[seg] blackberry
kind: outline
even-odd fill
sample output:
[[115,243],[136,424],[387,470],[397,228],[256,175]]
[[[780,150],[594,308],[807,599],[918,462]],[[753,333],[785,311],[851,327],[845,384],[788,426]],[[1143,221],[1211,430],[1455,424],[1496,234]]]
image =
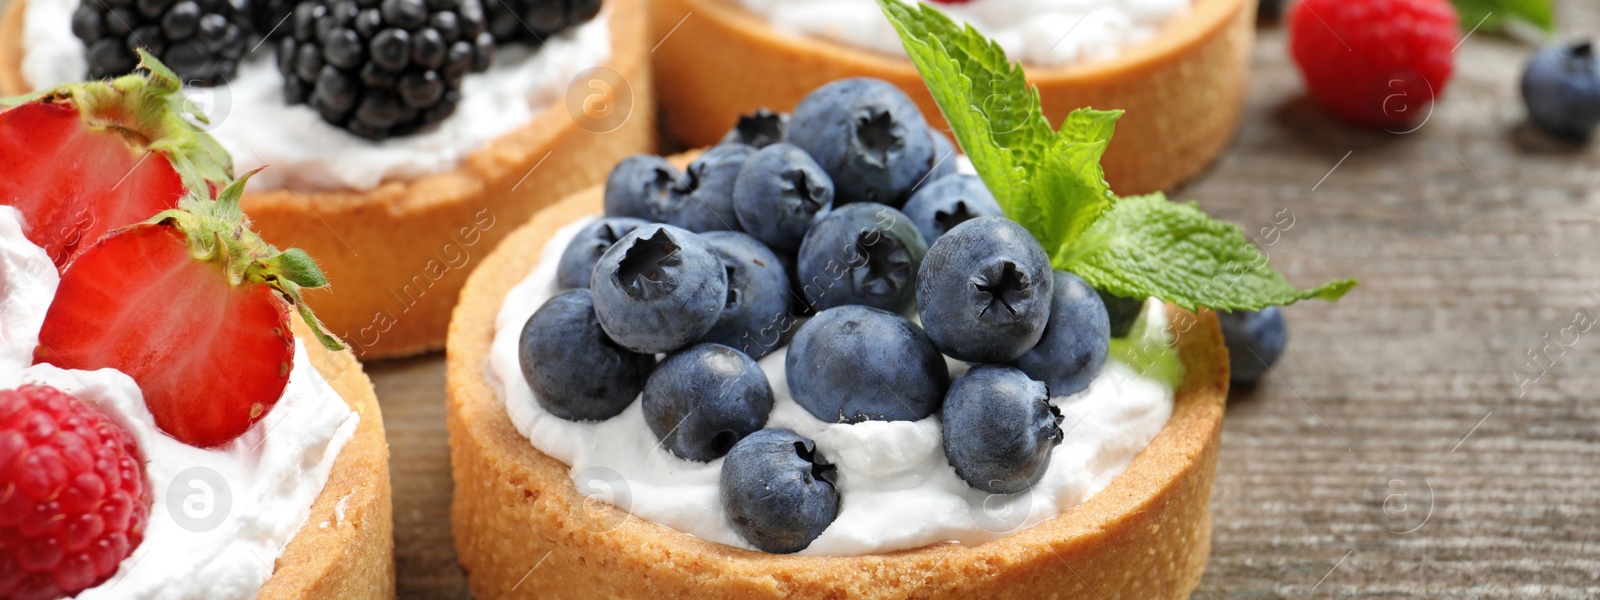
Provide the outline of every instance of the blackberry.
[[522,42],[531,45],[541,45],[546,37],[557,34],[571,27],[583,24],[593,19],[600,10],[603,0],[486,0],[489,19],[489,29],[496,40],[502,43]]
[[250,27],[247,0],[95,0],[82,2],[72,15],[72,31],[85,44],[90,79],[102,79],[133,73],[139,62],[135,49],[144,48],[174,71],[185,84],[208,86],[225,83],[236,74],[238,64],[248,49]]
[[449,117],[459,104],[461,83],[468,73],[486,71],[493,57],[496,42],[486,29],[481,0],[306,0],[297,5],[289,24],[292,30],[277,43],[277,64],[285,79],[285,97],[289,104],[307,103],[326,121],[361,137],[374,140],[406,135]]
[[288,35],[291,29],[291,24],[288,20],[299,0],[251,0],[251,17],[254,31],[262,37],[272,40],[278,40]]

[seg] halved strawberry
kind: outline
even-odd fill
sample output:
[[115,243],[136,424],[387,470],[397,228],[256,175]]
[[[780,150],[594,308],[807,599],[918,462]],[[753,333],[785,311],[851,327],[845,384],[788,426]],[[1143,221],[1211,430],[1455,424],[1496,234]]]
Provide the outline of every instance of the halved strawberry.
[[237,203],[248,175],[226,188],[215,202],[191,195],[179,209],[163,212],[149,222],[116,230],[82,252],[66,269],[54,300],[46,315],[34,360],[72,369],[116,368],[132,377],[139,386],[159,428],[179,440],[200,447],[216,447],[237,438],[269,412],[281,397],[293,365],[294,338],[290,328],[290,310],[297,309],[327,348],[338,349],[343,345],[326,334],[300,298],[300,290],[327,284],[311,258],[297,249],[279,252],[252,232]]
[[232,178],[229,156],[207,135],[199,132],[186,118],[204,119],[204,115],[188,107],[176,76],[153,59],[146,57],[146,72],[112,80],[71,84],[30,97],[0,101],[0,132],[0,203],[20,209],[28,239],[46,250],[59,269],[65,267],[72,258],[113,229],[146,220],[159,212],[176,207],[187,189],[206,191]]

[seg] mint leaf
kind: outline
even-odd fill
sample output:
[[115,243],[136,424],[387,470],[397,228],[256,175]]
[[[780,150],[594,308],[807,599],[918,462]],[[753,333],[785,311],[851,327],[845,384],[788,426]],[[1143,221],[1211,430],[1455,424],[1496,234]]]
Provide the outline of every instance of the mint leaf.
[[1267,265],[1264,255],[1235,226],[1208,218],[1192,204],[1173,204],[1158,196],[1117,199],[1108,188],[1100,163],[1122,112],[1079,109],[1065,118],[1059,131],[1052,130],[1041,109],[1037,89],[1027,83],[1021,65],[1009,61],[1000,47],[971,27],[959,25],[931,6],[899,0],[876,0],[897,32],[959,143],[1007,216],[1027,228],[1050,254],[1055,268],[1073,271],[1098,288],[1125,297],[1156,297],[1192,309],[1201,306],[1234,310],[1253,310],[1306,298],[1337,299],[1355,283],[1344,279],[1310,291],[1300,291]]
[[1298,290],[1268,264],[1268,258],[1244,234],[1239,226],[1207,217],[1194,202],[1176,203],[1159,194],[1121,198],[1086,233],[1086,243],[1053,257],[1053,266],[1075,273],[1095,287],[1119,296],[1135,298],[1154,296],[1191,310],[1200,307],[1228,310],[1255,310],[1311,298],[1337,300],[1356,284],[1353,280],[1338,280],[1310,290]]
[[1460,14],[1460,26],[1465,31],[1477,26],[1480,30],[1493,31],[1501,29],[1509,22],[1520,21],[1531,25],[1547,33],[1554,33],[1554,22],[1552,4],[1550,0],[1453,0]]
[[931,6],[892,0],[879,0],[879,5],[899,33],[903,43],[962,148],[1007,215],[1025,227],[1048,248],[1058,248],[1083,231],[1110,204],[1111,196],[1098,163],[1120,111],[1078,111],[1068,118],[1059,133],[1053,130],[1041,110],[1037,89],[1027,83],[1020,64],[1008,61],[1002,49],[970,26],[959,25]]

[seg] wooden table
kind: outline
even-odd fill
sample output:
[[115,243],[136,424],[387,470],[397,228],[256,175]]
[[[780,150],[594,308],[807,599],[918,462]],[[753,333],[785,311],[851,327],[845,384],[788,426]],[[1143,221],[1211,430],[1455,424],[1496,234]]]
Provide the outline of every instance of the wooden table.
[[[1308,303],[1288,309],[1292,342],[1275,371],[1257,389],[1233,393],[1214,493],[1214,550],[1197,598],[1362,597],[1587,598],[1600,596],[1600,327],[1584,333],[1536,380],[1519,387],[1514,371],[1530,372],[1526,351],[1584,315],[1600,316],[1600,146],[1572,148],[1547,141],[1526,127],[1516,84],[1528,47],[1478,34],[1461,46],[1448,97],[1421,129],[1404,135],[1356,130],[1333,121],[1306,100],[1279,30],[1262,30],[1246,117],[1234,147],[1205,179],[1177,195],[1255,231],[1292,215],[1293,222],[1269,249],[1278,268],[1303,285],[1353,275],[1363,283],[1340,304]],[[450,477],[444,424],[442,359],[435,357],[372,365],[392,446],[399,588],[403,598],[468,597],[449,534]],[[1559,8],[1565,32],[1600,32],[1600,8],[1590,0],[1568,0]]]

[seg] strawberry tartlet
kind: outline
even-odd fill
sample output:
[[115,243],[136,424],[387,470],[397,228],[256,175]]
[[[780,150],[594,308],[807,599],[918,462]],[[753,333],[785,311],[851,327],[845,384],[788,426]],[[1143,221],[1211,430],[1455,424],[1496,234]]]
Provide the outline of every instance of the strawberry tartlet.
[[135,49],[146,49],[173,68],[191,104],[210,117],[200,127],[215,136],[243,171],[265,166],[242,202],[265,239],[311,251],[339,285],[312,293],[327,324],[363,358],[401,356],[441,348],[450,309],[467,274],[515,222],[525,220],[536,207],[599,181],[604,165],[653,145],[652,81],[645,64],[644,13],[637,0],[583,0],[553,4],[528,0],[424,2],[420,0],[266,0],[246,4],[191,0],[102,4],[66,0],[20,0],[11,4],[0,27],[0,91],[15,94],[81,79],[116,76],[133,68]]

